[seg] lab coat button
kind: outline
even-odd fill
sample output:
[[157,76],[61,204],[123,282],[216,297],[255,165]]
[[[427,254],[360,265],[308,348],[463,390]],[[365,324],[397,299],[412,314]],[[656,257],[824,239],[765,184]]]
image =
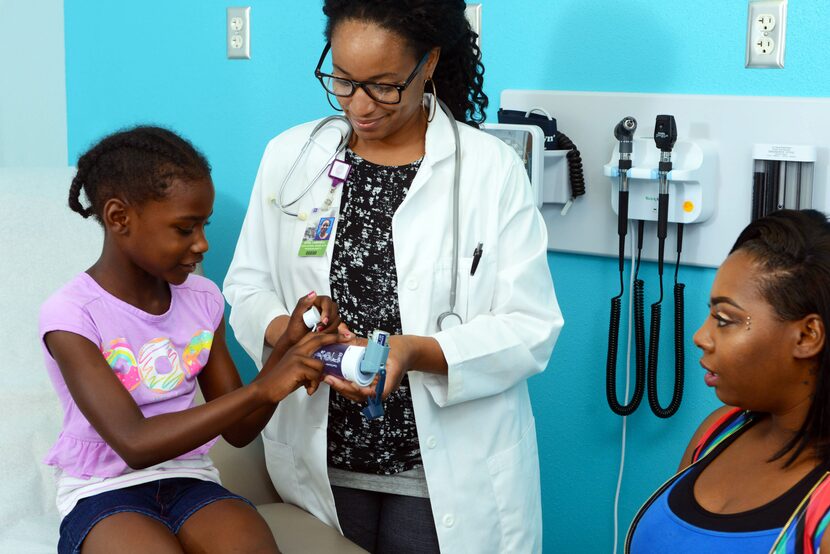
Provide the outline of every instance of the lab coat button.
[[443,518],[443,523],[445,527],[449,528],[453,526],[455,521],[453,515],[451,514],[446,514]]
[[418,280],[413,277],[409,277],[406,282],[406,285],[409,290],[414,290],[418,288],[419,284]]
[[427,438],[426,444],[429,449],[434,449],[437,445],[437,441],[435,437],[431,436]]

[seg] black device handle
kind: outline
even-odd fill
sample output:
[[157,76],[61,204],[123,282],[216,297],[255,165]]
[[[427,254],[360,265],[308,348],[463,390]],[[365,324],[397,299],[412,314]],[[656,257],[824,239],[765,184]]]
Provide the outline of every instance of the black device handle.
[[[633,395],[627,404],[620,403],[617,397],[617,364],[619,345],[619,335],[622,297],[624,293],[624,275],[625,241],[628,229],[629,195],[627,188],[627,171],[632,167],[631,159],[633,134],[636,129],[636,120],[632,117],[626,117],[618,123],[614,130],[614,136],[619,142],[619,159],[620,185],[618,193],[618,230],[619,246],[618,261],[620,285],[619,294],[611,299],[608,347],[606,366],[606,398],[610,408],[616,415],[625,416],[632,414],[641,403],[645,390],[645,356],[638,341],[635,346],[636,354],[635,380]],[[640,311],[642,311],[642,281],[637,280],[634,287],[635,300],[633,305],[636,312],[639,298]],[[642,225],[640,231],[637,265],[638,271],[642,242]]]
[[658,243],[658,273],[661,277],[663,274],[664,256],[665,240],[667,236],[668,216],[668,210],[669,194],[658,194],[658,223],[657,234],[659,242]]

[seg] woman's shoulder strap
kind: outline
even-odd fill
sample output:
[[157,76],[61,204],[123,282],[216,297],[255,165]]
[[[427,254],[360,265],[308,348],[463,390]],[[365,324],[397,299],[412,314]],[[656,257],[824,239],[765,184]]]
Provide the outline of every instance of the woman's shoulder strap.
[[695,462],[706,455],[720,443],[752,420],[752,416],[750,412],[737,408],[733,408],[727,412],[711,426],[708,428],[696,446],[692,456],[692,462]]
[[825,472],[802,503],[798,507],[792,515],[770,551],[771,554],[814,554],[819,552],[822,539],[830,521],[830,472]]

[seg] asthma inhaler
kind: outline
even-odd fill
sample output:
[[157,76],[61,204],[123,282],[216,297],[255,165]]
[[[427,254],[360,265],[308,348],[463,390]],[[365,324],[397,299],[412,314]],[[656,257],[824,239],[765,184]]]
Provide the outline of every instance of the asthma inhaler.
[[313,306],[303,314],[303,319],[304,323],[310,330],[314,330],[317,325],[321,322],[321,314],[315,306]]
[[366,347],[342,344],[333,344],[325,346],[311,356],[324,362],[324,373],[353,382],[360,386],[368,386],[385,366],[389,351],[388,341],[389,333],[375,329],[371,335]]

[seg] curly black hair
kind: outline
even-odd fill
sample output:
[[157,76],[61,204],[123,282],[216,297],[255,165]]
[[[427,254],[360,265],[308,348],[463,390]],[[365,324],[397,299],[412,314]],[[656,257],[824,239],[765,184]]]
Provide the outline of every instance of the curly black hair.
[[[117,196],[138,206],[149,200],[158,200],[164,198],[174,179],[191,180],[209,179],[211,168],[205,157],[188,141],[171,131],[163,128],[150,126],[138,126],[116,132],[104,138],[78,159],[77,172],[70,186],[69,207],[86,219],[92,215],[102,224],[102,209],[107,200]],[[80,196],[82,188],[91,205],[85,208],[81,205]]]
[[[825,215],[815,210],[779,210],[752,222],[741,233],[730,253],[740,251],[749,254],[762,271],[758,284],[761,295],[773,308],[777,316],[783,321],[797,321],[811,314],[819,314],[826,328],[830,320],[830,223]],[[771,459],[776,460],[790,452],[786,465],[791,464],[806,447],[814,447],[819,458],[825,463],[830,463],[830,345],[826,336],[824,347],[819,355],[816,388],[807,416],[801,427],[788,444]]]
[[477,44],[478,35],[474,32],[465,16],[465,2],[461,0],[324,0],[323,12],[328,18],[325,33],[326,38],[330,41],[334,28],[345,19],[371,22],[404,38],[414,51],[417,60],[432,48],[440,47],[441,51],[439,62],[432,77],[440,97],[448,106],[457,120],[466,122],[476,127],[485,120],[485,110],[488,105],[488,98],[483,91],[484,66],[481,62],[481,52]]

